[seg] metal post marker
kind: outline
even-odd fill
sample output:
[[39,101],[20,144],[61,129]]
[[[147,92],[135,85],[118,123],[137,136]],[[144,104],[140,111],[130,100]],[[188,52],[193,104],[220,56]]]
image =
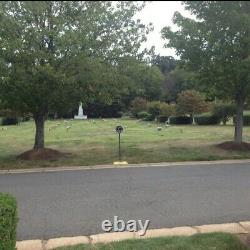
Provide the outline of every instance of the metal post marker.
[[120,140],[121,138],[121,134],[123,131],[123,127],[119,125],[120,126],[116,126],[116,129],[115,129],[118,134],[118,138],[119,142],[118,140],[119,148],[119,161],[117,162],[112,163],[115,165],[124,165],[129,164],[125,161],[121,161],[121,144],[120,146],[121,142]]

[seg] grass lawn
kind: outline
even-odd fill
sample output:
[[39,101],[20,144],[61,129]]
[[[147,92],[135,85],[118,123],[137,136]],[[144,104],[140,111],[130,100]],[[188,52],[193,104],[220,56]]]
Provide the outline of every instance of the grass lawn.
[[210,234],[199,234],[189,237],[166,237],[150,239],[142,240],[131,240],[120,242],[113,243],[109,244],[101,244],[92,246],[90,245],[82,245],[71,247],[58,248],[55,250],[143,250],[141,249],[148,250],[249,250],[249,248],[241,243],[235,236],[229,234],[219,233],[214,233]]
[[[125,130],[122,136],[122,151],[123,159],[131,163],[177,161],[200,160],[231,159],[250,158],[250,151],[226,151],[213,146],[224,141],[232,140],[234,132],[234,127],[230,125],[225,126],[221,125],[217,126],[199,126],[193,125],[165,127],[164,124],[136,121],[138,120],[122,119],[100,119],[80,121],[69,121],[71,128],[67,133],[66,129],[66,125],[63,120],[51,121],[46,122],[45,136],[46,146],[70,154],[66,157],[55,161],[25,161],[17,160],[16,156],[33,147],[35,128],[33,121],[21,123],[19,126],[8,126],[6,130],[0,128],[0,169],[41,167],[79,165],[110,164],[117,159],[117,148],[118,137],[114,130],[115,126],[120,124],[124,126]],[[244,140],[250,142],[250,127],[244,127]],[[60,122],[58,127],[50,131],[48,128]],[[162,131],[157,131],[157,126],[162,126]]]

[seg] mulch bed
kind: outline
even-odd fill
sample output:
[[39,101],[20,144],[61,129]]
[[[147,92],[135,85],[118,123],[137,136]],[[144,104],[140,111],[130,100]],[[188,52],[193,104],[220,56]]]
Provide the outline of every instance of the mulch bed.
[[43,148],[45,149],[33,149],[25,152],[18,156],[19,159],[26,160],[56,160],[58,159],[66,156],[67,155],[63,153],[56,150],[51,149],[47,148]]
[[218,147],[225,150],[233,150],[246,151],[250,150],[250,143],[243,142],[240,144],[235,143],[232,141],[228,141],[221,143],[216,146]]

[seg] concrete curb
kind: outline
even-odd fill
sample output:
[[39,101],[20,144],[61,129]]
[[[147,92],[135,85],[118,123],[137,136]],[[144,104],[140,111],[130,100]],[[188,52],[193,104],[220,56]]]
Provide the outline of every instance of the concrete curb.
[[152,229],[147,231],[145,235],[141,236],[139,232],[128,232],[106,233],[88,236],[65,237],[59,238],[50,239],[46,241],[42,240],[32,240],[20,241],[16,243],[17,250],[51,250],[58,247],[69,246],[80,244],[86,244],[107,243],[131,239],[141,239],[161,237],[172,236],[189,236],[200,233],[222,232],[240,235],[250,233],[250,221],[243,221],[245,222],[230,223],[220,224],[216,224],[197,226],[187,226],[171,228]]
[[125,168],[135,168],[158,167],[162,167],[183,166],[190,165],[194,166],[205,165],[218,165],[235,164],[239,164],[246,163],[250,164],[250,159],[244,159],[242,160],[226,160],[204,161],[192,161],[176,162],[172,162],[150,163],[133,164],[123,165],[113,165],[109,164],[105,165],[83,166],[68,166],[56,167],[40,168],[20,169],[0,170],[0,174],[13,174],[34,173],[54,172],[69,171],[92,170],[110,169]]

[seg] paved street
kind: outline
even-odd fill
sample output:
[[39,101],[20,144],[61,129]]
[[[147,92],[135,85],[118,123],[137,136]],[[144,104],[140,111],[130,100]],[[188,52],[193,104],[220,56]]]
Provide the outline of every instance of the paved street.
[[150,228],[155,228],[230,222],[244,220],[250,220],[250,164],[234,164],[198,166],[181,166],[113,169],[36,173],[0,175],[0,191],[10,193],[17,197],[19,211],[18,240],[40,238],[47,239],[52,237],[86,235],[102,232],[101,222],[106,219],[112,219],[115,215],[124,220],[134,219],[151,220]]

